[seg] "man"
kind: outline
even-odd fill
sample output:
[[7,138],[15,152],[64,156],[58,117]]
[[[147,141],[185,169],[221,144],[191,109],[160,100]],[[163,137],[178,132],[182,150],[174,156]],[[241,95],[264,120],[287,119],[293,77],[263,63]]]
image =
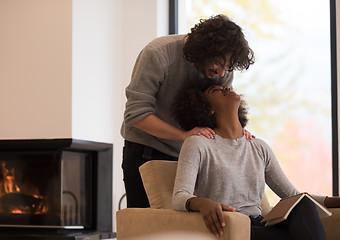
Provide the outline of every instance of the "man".
[[183,141],[191,135],[203,135],[209,138],[213,138],[214,133],[213,129],[196,127],[188,131],[181,130],[171,113],[171,105],[177,93],[182,89],[190,86],[204,88],[210,85],[231,86],[233,79],[233,70],[239,70],[248,69],[250,65],[254,63],[254,57],[253,52],[249,47],[240,27],[223,15],[218,15],[209,19],[202,20],[192,28],[188,35],[174,35],[157,38],[148,44],[140,53],[134,67],[130,84],[126,89],[127,102],[121,132],[125,140],[122,165],[127,199],[127,207],[148,207],[149,203],[137,168],[147,161],[154,159],[172,160],[176,161]]

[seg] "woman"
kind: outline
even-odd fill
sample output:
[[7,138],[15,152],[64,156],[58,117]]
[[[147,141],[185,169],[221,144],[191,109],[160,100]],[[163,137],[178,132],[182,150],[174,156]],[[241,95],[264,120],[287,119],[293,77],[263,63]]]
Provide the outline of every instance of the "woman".
[[[216,134],[214,139],[208,139],[201,136],[191,136],[183,144],[179,157],[177,173],[174,187],[173,202],[173,209],[183,211],[200,211],[207,227],[212,234],[219,236],[223,233],[224,220],[222,216],[222,211],[237,211],[250,217],[252,223],[251,238],[256,239],[326,239],[323,227],[320,221],[314,205],[305,197],[292,212],[287,220],[270,228],[264,227],[264,223],[259,223],[262,219],[260,205],[264,193],[265,183],[279,196],[283,198],[294,195],[299,193],[286,177],[270,147],[263,141],[259,139],[248,140],[244,137],[242,129],[247,122],[247,112],[243,102],[238,94],[228,88],[223,88],[219,86],[211,86],[203,92],[192,89],[179,96],[174,104],[174,114],[176,119],[184,129],[194,126],[209,127],[213,129]],[[327,207],[335,207],[340,206],[339,198],[332,198],[313,195],[320,203]]]

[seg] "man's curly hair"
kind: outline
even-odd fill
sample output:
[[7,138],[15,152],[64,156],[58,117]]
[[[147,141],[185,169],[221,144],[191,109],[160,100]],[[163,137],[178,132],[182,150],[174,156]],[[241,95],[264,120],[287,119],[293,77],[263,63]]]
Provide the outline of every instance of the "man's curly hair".
[[194,63],[198,69],[204,68],[216,58],[224,60],[227,54],[231,54],[231,58],[228,67],[229,67],[228,71],[239,70],[247,70],[250,65],[254,63],[254,54],[252,50],[248,45],[241,28],[227,17],[224,15],[219,15],[206,19],[201,19],[200,22],[193,27],[188,35],[188,38],[183,48],[184,58],[190,62]]
[[[188,89],[190,90],[183,91],[178,94],[175,100],[172,105],[174,119],[178,122],[180,126],[183,130],[188,131],[196,127],[208,127],[212,129],[216,128],[216,121],[215,117],[211,112],[211,108],[210,104],[204,96],[202,91],[198,89]],[[246,126],[248,119],[247,115],[248,113],[245,101],[241,99],[240,105],[238,110],[238,114],[239,118],[242,128]]]

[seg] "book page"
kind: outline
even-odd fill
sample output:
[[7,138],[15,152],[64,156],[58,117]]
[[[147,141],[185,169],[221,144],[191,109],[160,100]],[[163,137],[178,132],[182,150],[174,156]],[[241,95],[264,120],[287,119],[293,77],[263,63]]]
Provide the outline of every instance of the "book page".
[[299,199],[303,197],[303,193],[297,195],[283,199],[281,199],[275,207],[266,215],[262,221],[262,222],[270,220],[270,219],[283,218],[287,215],[289,214],[292,209],[297,203]]
[[315,205],[317,212],[318,210],[319,217],[323,217],[330,216],[333,214],[326,208],[315,200],[314,198],[307,193],[301,193],[294,196],[283,199],[281,199],[277,205],[265,216],[261,222],[263,222],[267,221],[266,226],[270,226],[285,220],[289,217],[288,216],[292,210],[300,201],[303,197],[307,197],[311,200],[312,200]]

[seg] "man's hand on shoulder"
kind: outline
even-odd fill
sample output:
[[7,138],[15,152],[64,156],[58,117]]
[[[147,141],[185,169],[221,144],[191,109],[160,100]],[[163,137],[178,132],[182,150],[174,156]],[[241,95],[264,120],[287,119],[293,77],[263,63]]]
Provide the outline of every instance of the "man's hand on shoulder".
[[254,138],[255,138],[255,136],[251,134],[251,133],[244,129],[243,128],[243,133],[246,137],[246,139],[251,140]]

